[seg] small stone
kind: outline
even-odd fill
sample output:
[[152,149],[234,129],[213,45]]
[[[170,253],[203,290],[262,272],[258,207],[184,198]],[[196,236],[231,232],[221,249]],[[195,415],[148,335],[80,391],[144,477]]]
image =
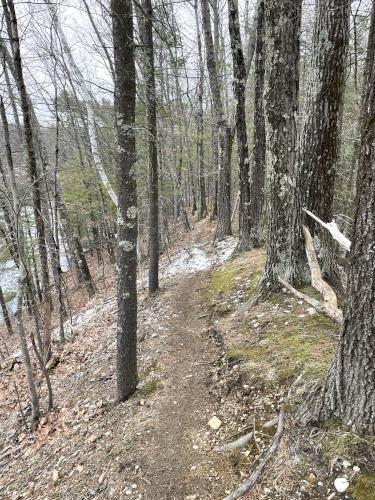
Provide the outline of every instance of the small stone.
[[55,468],[52,473],[52,479],[55,484],[59,479],[59,474],[57,470]]
[[334,486],[337,491],[337,492],[342,493],[346,491],[349,487],[349,480],[348,482],[347,478],[341,477],[337,477],[334,482]]
[[316,479],[316,477],[314,473],[310,473],[308,477],[308,479],[310,482],[314,482]]
[[99,484],[102,484],[104,480],[105,476],[105,473],[102,473],[98,480]]
[[208,421],[208,425],[214,430],[218,430],[221,427],[222,423],[220,419],[218,417],[214,416]]
[[349,461],[345,460],[343,460],[342,464],[344,468],[346,468],[350,467],[351,463]]
[[361,472],[360,471],[360,467],[356,466],[353,466],[353,471],[357,473]]

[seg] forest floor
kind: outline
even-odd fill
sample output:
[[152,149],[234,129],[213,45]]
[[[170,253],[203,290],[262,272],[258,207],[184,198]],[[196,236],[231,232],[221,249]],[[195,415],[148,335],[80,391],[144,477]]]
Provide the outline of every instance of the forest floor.
[[[273,422],[282,404],[287,415],[284,435],[278,450],[259,481],[246,497],[251,499],[350,498],[365,500],[374,498],[375,477],[374,472],[375,441],[361,439],[332,422],[324,429],[300,429],[295,418],[294,401],[287,401],[288,390],[297,379],[304,387],[323,378],[330,364],[338,336],[337,326],[288,294],[280,292],[258,306],[238,312],[238,308],[255,290],[265,259],[264,250],[249,251],[230,261],[235,242],[232,238],[213,245],[213,225],[201,221],[188,236],[177,230],[169,252],[163,256],[161,291],[150,300],[144,288],[147,269],[140,268],[139,293],[139,384],[137,392],[125,403],[115,405],[116,315],[115,280],[113,265],[96,266],[97,295],[88,302],[82,292],[70,292],[72,315],[67,323],[68,341],[59,348],[56,366],[50,370],[56,405],[54,412],[45,413],[37,430],[32,433],[23,428],[15,386],[23,403],[26,399],[23,371],[19,364],[5,365],[0,372],[0,499],[83,499],[221,499],[243,481],[256,466],[264,450],[269,447],[276,429]],[[218,453],[215,448],[253,430],[256,435],[241,449]],[[338,477],[348,479],[350,487],[344,494],[338,493],[333,484]],[[11,353],[18,349],[11,338],[8,345]],[[41,399],[46,400],[45,387],[40,388]],[[315,293],[307,287],[305,293]]]

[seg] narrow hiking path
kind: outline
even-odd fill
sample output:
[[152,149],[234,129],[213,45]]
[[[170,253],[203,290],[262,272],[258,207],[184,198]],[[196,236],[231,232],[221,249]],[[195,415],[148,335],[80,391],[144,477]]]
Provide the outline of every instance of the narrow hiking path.
[[152,416],[155,423],[153,429],[140,440],[139,452],[142,457],[142,466],[147,482],[143,482],[141,490],[146,499],[219,498],[219,490],[223,490],[227,474],[222,474],[224,468],[228,466],[223,459],[213,453],[211,444],[213,431],[208,425],[208,421],[216,413],[217,403],[210,389],[212,372],[209,367],[218,359],[218,348],[208,335],[208,315],[203,303],[200,291],[205,274],[201,272],[183,278],[168,292],[171,317],[165,335],[165,351],[159,358],[160,368],[163,378],[163,385],[153,408]]

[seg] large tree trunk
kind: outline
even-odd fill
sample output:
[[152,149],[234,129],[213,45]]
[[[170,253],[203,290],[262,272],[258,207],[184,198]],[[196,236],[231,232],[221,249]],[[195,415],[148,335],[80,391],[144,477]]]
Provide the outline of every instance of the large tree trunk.
[[265,90],[264,94],[267,159],[269,175],[269,203],[268,214],[267,257],[263,279],[254,301],[271,292],[280,288],[278,275],[296,284],[300,274],[299,250],[291,244],[291,233],[300,230],[302,235],[302,227],[298,228],[298,208],[293,198],[296,198],[293,188],[298,153],[296,119],[298,110],[299,64],[299,40],[301,13],[301,0],[292,3],[288,0],[269,0],[265,5],[265,30],[266,50],[265,73]]
[[334,415],[340,418],[358,434],[375,434],[375,368],[374,364],[375,352],[375,332],[374,315],[375,293],[374,279],[375,273],[375,191],[374,187],[375,169],[375,8],[373,4],[364,79],[363,108],[361,141],[359,151],[359,168],[357,182],[356,210],[350,257],[347,304],[344,313],[344,318],[337,355],[329,373],[323,392],[323,397],[319,394],[317,409],[314,404],[316,400],[311,403],[309,411],[302,419],[306,420],[321,420]]
[[250,177],[250,205],[251,231],[250,236],[251,244],[255,247],[261,246],[261,237],[264,196],[265,167],[266,157],[266,145],[265,124],[263,94],[264,90],[265,55],[264,18],[264,0],[258,1],[257,14],[256,37],[255,59],[254,98],[253,133],[253,150]]
[[218,192],[217,206],[218,216],[216,236],[219,239],[232,234],[231,225],[231,144],[233,140],[233,133],[224,116],[224,112],[217,68],[217,59],[213,42],[212,35],[210,15],[208,0],[201,0],[202,17],[204,36],[206,48],[206,60],[212,97],[214,112],[214,119],[219,130],[219,159]]
[[236,104],[236,130],[238,150],[238,160],[239,182],[240,193],[239,208],[239,241],[235,252],[245,251],[251,249],[251,227],[252,223],[250,209],[249,159],[249,155],[246,125],[245,97],[246,79],[246,70],[241,38],[237,0],[228,0],[229,27],[232,55],[234,83],[233,85]]
[[117,401],[123,401],[136,390],[137,380],[137,235],[137,214],[138,216],[135,165],[136,161],[135,138],[135,97],[136,93],[135,76],[133,21],[132,4],[131,0],[112,0],[112,6],[115,73],[115,95],[116,151],[116,156],[118,187],[118,237],[117,258],[118,280],[117,300],[118,306],[117,333]]
[[[350,4],[345,0],[319,0],[316,5],[315,21],[313,37],[313,45],[307,89],[306,107],[301,142],[301,164],[300,169],[302,190],[304,194],[303,205],[309,210],[326,222],[331,222],[333,215],[332,210],[333,206],[335,175],[336,165],[338,160],[341,131],[341,121],[345,83],[345,75],[349,38]],[[313,235],[316,234],[319,238],[322,246],[320,254],[323,274],[335,285],[339,282],[333,254],[332,240],[325,230],[308,218],[307,222]]]

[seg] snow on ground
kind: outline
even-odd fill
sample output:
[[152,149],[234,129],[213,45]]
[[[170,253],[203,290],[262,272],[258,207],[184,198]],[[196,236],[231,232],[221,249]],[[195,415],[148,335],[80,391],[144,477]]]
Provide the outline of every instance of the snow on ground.
[[202,247],[195,245],[187,249],[184,249],[180,251],[166,268],[163,274],[163,278],[182,274],[188,274],[209,269],[209,268],[218,263],[222,263],[229,259],[237,243],[234,238],[228,238],[221,241],[216,244],[212,253],[207,253]]

